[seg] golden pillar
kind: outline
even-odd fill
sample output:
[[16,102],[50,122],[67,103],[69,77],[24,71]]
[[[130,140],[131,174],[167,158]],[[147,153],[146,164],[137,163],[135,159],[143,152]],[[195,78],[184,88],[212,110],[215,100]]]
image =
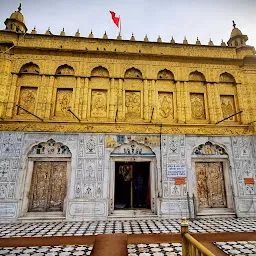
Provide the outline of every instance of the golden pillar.
[[[119,79],[118,87],[118,91],[117,106],[118,112],[117,117],[117,121],[121,121],[125,120],[125,103],[124,101],[124,105],[123,104],[123,96],[125,93],[123,90],[123,79]],[[123,110],[123,105],[124,107],[124,108]],[[125,98],[124,100],[125,101]]]
[[149,97],[148,93],[149,95],[148,82],[146,78],[143,83],[144,85],[143,94],[144,98],[143,103],[144,101],[143,108],[143,112],[144,112],[143,116],[145,121],[149,121],[149,104],[148,97]]
[[177,100],[177,113],[178,123],[185,123],[185,99],[184,86],[184,82],[182,81],[178,81],[176,82]]
[[115,119],[115,108],[116,104],[115,93],[115,79],[113,78],[111,78],[110,85],[110,94],[109,111],[109,119],[110,121],[114,121]]
[[82,111],[82,113],[81,118],[83,119],[87,119],[89,115],[88,110],[89,112],[88,108],[89,94],[89,78],[85,78],[84,80],[83,93],[82,92],[83,96]]
[[74,99],[74,108],[73,110],[71,109],[80,119],[81,115],[81,104],[82,100],[81,85],[81,79],[82,78],[78,77],[76,79],[76,87],[72,90],[74,90],[74,94],[75,98]]
[[14,74],[13,73],[11,81],[11,85],[9,87],[9,93],[7,97],[6,108],[6,116],[7,118],[11,118],[13,115],[14,111],[16,108],[16,96],[15,98],[16,93],[17,83],[18,75]]
[[47,96],[45,100],[46,100],[46,104],[45,117],[49,119],[51,116],[51,111],[53,111],[55,102],[55,99],[53,94],[54,86],[55,77],[54,76],[50,76],[48,79],[47,89],[46,94]]

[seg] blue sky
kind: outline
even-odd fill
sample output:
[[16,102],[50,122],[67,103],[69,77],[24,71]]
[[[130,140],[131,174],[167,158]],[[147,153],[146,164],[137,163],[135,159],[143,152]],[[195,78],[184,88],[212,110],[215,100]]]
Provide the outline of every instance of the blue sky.
[[12,12],[16,10],[20,2],[22,3],[22,10],[29,33],[35,25],[38,33],[44,33],[49,26],[53,34],[59,34],[64,27],[67,35],[74,35],[78,28],[82,36],[87,37],[92,28],[95,37],[102,37],[106,30],[109,38],[116,38],[118,30],[112,21],[109,10],[116,12],[121,18],[123,39],[130,39],[132,32],[137,40],[143,40],[146,33],[150,41],[156,41],[159,34],[164,42],[169,42],[172,35],[177,43],[182,43],[185,35],[190,43],[195,43],[197,36],[202,44],[207,44],[210,37],[215,45],[220,45],[222,38],[226,43],[229,38],[232,28],[232,20],[235,20],[237,26],[243,33],[248,35],[249,39],[246,44],[256,46],[256,35],[255,31],[256,23],[256,0],[181,0],[177,1],[171,0],[93,0],[29,0],[0,0],[0,29],[5,29],[4,21]]

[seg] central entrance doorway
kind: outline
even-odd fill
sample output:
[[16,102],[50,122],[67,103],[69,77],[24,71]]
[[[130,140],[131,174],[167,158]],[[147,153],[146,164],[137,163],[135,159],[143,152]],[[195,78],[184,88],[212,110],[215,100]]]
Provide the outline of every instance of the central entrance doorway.
[[115,201],[114,208],[115,210],[144,209],[151,209],[150,200],[150,162],[115,162],[115,180],[114,203]]

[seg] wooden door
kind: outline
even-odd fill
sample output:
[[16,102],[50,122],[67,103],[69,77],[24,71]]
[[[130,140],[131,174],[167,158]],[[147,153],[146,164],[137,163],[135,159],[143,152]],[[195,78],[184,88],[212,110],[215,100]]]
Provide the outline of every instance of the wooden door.
[[226,199],[225,186],[224,182],[223,167],[221,162],[197,162],[196,165],[197,192],[199,208],[221,208],[227,206]]
[[29,199],[30,199],[29,203],[29,207],[28,212],[44,212],[59,211],[63,211],[63,207],[64,199],[66,195],[66,182],[67,166],[67,162],[57,161],[53,162],[45,161],[35,161],[34,166],[31,184],[30,193]]

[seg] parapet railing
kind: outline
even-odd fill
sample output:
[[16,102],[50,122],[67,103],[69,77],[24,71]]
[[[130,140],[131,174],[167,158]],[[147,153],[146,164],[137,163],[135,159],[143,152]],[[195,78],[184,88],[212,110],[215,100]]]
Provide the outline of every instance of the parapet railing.
[[183,217],[182,219],[181,226],[182,244],[182,255],[185,256],[216,256],[211,252],[204,246],[189,234],[189,230],[188,223],[186,217]]

